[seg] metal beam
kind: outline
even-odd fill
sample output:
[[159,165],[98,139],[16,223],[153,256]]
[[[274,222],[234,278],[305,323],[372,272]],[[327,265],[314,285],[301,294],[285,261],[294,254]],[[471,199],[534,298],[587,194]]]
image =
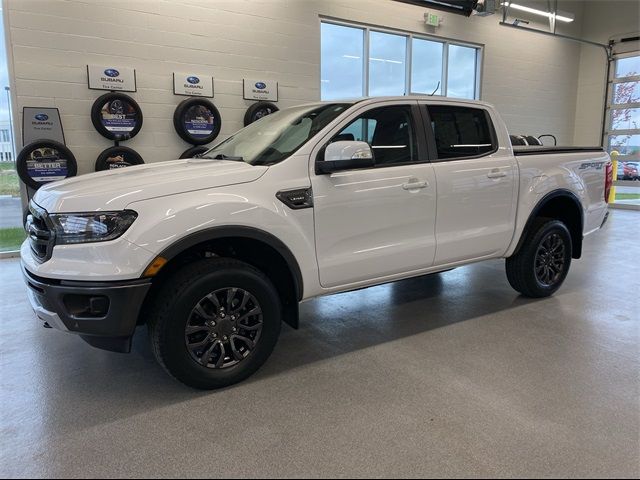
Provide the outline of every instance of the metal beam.
[[546,31],[524,26],[516,25],[502,21],[500,25],[508,27],[526,31],[565,39],[582,43],[584,43],[603,48],[606,52],[608,58],[610,55],[610,46],[605,44],[570,36],[557,33],[548,32]]

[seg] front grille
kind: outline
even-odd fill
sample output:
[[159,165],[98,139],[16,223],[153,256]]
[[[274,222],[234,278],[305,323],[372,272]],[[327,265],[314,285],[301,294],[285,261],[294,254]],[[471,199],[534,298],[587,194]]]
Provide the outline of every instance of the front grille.
[[43,263],[51,257],[55,239],[52,231],[49,226],[47,212],[32,201],[29,203],[29,210],[30,214],[27,217],[25,228],[27,232],[31,249],[36,259]]

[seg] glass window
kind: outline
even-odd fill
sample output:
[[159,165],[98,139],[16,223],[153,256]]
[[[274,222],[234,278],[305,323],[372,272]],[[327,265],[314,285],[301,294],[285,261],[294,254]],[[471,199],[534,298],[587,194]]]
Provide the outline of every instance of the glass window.
[[386,96],[405,95],[406,55],[406,47],[407,37],[403,36],[378,32],[370,32],[370,39],[369,66],[369,96]]
[[631,57],[621,58],[616,61],[615,73],[615,77],[618,78],[640,75],[640,56],[635,56]]
[[[458,45],[443,41],[418,38],[408,34],[381,32],[362,27],[339,25],[321,22],[321,100],[331,100],[372,96],[394,96],[407,94],[409,89],[414,93],[445,95],[450,97],[474,99],[479,98],[477,74],[480,48]],[[407,55],[410,46],[411,55]]]
[[327,23],[321,23],[321,99],[327,100],[363,97],[363,91],[364,65],[364,29],[349,27]]
[[640,82],[622,82],[613,84],[614,91],[613,94],[613,104],[624,104],[638,102],[640,101]]
[[287,158],[291,155],[351,105],[342,103],[326,103],[288,108],[268,115],[244,128],[201,155],[205,158],[215,158],[244,161],[253,165],[271,165],[279,162]]
[[332,141],[345,140],[355,140],[368,141],[374,153],[375,166],[382,166],[409,163],[418,161],[417,140],[413,119],[410,106],[391,106],[373,109],[367,112],[351,123],[332,139]]
[[633,156],[636,158],[640,159],[640,134],[636,135],[609,135],[609,150],[616,150],[620,155],[629,156]]
[[485,154],[494,150],[494,146],[492,141],[490,121],[485,111],[481,109],[473,108],[445,106],[429,106],[428,110],[431,120],[431,124],[435,136],[437,151],[439,159],[457,158]]
[[617,108],[611,110],[612,126],[611,125],[612,130],[625,130],[640,129],[640,108]]
[[446,95],[449,97],[473,99],[476,98],[476,73],[477,49],[458,45],[450,45],[448,52],[447,85]]
[[444,44],[437,42],[420,39],[413,39],[412,48],[411,89],[412,92],[429,94],[442,95],[442,65]]

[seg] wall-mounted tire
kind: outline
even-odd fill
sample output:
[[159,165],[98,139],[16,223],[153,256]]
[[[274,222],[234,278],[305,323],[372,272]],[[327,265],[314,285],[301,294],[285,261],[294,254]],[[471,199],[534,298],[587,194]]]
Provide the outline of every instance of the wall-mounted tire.
[[194,146],[186,150],[181,154],[179,158],[182,159],[194,158],[195,156],[203,153],[207,151],[210,147],[202,145],[198,145],[200,146]]
[[77,165],[76,160],[72,152],[62,143],[46,139],[34,141],[23,148],[17,157],[17,171],[20,178],[26,185],[34,189],[38,189],[44,184],[75,176],[77,173]]
[[121,93],[108,93],[95,100],[91,110],[91,120],[96,130],[104,137],[111,140],[125,139],[134,137],[141,129],[143,121],[143,117],[141,109],[136,101],[128,95]]
[[95,171],[100,171],[109,170],[127,167],[134,165],[144,164],[144,161],[140,155],[134,150],[128,147],[122,146],[114,146],[108,148],[101,152],[96,161],[95,166]]
[[270,114],[279,111],[278,107],[274,104],[266,101],[262,101],[254,104],[249,107],[246,112],[244,118],[244,127]]
[[183,101],[178,105],[174,113],[174,127],[181,138],[192,145],[203,145],[211,142],[217,137],[220,132],[221,126],[221,117],[219,111],[209,100],[202,98],[191,98]]

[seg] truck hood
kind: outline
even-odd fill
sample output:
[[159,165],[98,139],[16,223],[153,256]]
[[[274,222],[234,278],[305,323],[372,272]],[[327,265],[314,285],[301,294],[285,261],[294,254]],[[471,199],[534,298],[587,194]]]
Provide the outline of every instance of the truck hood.
[[269,169],[265,166],[253,166],[244,162],[221,160],[199,159],[186,159],[135,166],[84,175],[45,185],[37,191],[34,201],[49,212],[56,213],[122,210],[130,203],[142,200],[188,192],[255,181]]

